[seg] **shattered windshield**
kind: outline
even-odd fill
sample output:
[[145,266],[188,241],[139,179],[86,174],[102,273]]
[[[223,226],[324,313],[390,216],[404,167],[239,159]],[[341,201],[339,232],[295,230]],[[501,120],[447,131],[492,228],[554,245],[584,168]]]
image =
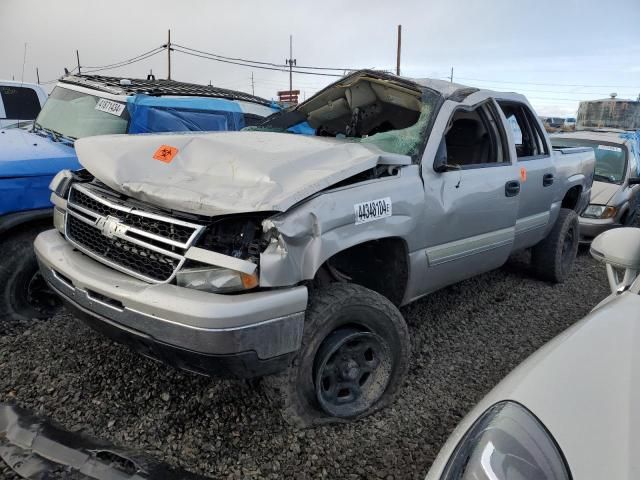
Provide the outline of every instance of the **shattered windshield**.
[[415,159],[423,144],[441,99],[440,94],[429,89],[419,88],[415,85],[388,81],[364,75],[335,85],[326,89],[293,110],[285,111],[270,117],[258,127],[250,127],[251,130],[300,133],[326,137],[332,137],[350,142],[372,145],[386,152],[411,156]]
[[129,117],[125,104],[109,100],[101,99],[100,97],[57,86],[52,92],[38,116],[33,127],[36,131],[43,130],[51,135],[56,139],[65,139],[74,140],[84,137],[96,135],[126,133]]

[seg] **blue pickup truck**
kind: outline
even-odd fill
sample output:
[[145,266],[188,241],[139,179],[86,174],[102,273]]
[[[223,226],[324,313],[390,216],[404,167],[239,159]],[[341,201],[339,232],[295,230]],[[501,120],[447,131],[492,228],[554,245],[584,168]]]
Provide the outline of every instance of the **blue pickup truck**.
[[38,272],[32,245],[37,233],[51,227],[53,207],[50,201],[49,183],[59,170],[80,168],[74,149],[74,141],[83,137],[107,134],[235,130],[254,125],[279,109],[271,101],[241,92],[167,80],[142,80],[88,75],[63,77],[56,86],[30,129],[0,129],[0,320],[9,319],[17,320],[48,317],[59,307],[57,298],[48,291]]

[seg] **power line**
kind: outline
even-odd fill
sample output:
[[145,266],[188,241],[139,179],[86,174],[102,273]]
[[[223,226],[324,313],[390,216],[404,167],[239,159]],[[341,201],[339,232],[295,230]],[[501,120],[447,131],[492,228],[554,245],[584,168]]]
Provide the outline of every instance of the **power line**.
[[[220,58],[217,56],[211,56],[208,54],[200,54],[184,50],[175,44],[172,44],[174,51],[188,55],[224,63],[233,64],[241,66],[259,69],[285,72],[289,72],[288,66],[283,65],[274,67],[257,64],[256,65],[237,61],[233,61]],[[295,70],[291,72],[299,74],[334,77],[342,77],[342,74],[334,74],[315,72],[310,72]]]
[[85,73],[93,73],[108,70],[120,68],[126,66],[145,60],[154,56],[164,51],[166,49],[163,47],[159,47],[155,49],[145,53],[144,56],[138,56],[128,60],[106,66],[100,67],[83,67]]
[[572,87],[595,88],[635,88],[631,85],[595,85],[573,84],[544,83],[530,82],[518,82],[506,81],[494,80],[482,79],[463,77],[456,77],[463,80],[484,82],[491,83],[505,84],[528,85],[553,86],[560,87]]
[[[207,55],[225,60],[248,63],[281,68],[288,68],[288,66],[286,65],[269,62],[252,60],[238,57],[230,57],[210,52],[195,49],[174,43],[172,45],[180,48],[205,55]],[[296,68],[303,69],[333,71],[345,71],[358,70],[358,68],[336,67],[324,67],[302,66],[296,65]]]
[[95,66],[83,66],[83,68],[90,69],[106,68],[118,65],[127,62],[135,60],[152,52],[163,49],[167,46],[161,45],[150,50],[128,59],[119,61],[111,64]]

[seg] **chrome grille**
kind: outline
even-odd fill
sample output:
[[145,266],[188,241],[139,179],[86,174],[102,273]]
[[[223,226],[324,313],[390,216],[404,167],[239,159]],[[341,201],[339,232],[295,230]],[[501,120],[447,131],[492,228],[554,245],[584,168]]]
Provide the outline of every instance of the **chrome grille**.
[[169,282],[185,261],[184,252],[191,246],[202,230],[203,226],[137,209],[108,196],[99,189],[84,185],[74,185],[70,193],[68,204],[65,232],[67,239],[80,250],[99,261],[137,278],[156,283]]

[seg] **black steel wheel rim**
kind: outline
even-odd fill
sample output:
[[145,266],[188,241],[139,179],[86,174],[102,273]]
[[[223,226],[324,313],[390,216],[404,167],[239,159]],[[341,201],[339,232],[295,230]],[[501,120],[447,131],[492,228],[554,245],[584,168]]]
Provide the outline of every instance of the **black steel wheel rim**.
[[364,413],[376,403],[384,393],[390,380],[392,365],[392,358],[390,348],[383,338],[374,333],[353,328],[342,328],[331,333],[323,342],[316,355],[314,373],[316,397],[321,408],[330,415],[343,418],[354,417]]

